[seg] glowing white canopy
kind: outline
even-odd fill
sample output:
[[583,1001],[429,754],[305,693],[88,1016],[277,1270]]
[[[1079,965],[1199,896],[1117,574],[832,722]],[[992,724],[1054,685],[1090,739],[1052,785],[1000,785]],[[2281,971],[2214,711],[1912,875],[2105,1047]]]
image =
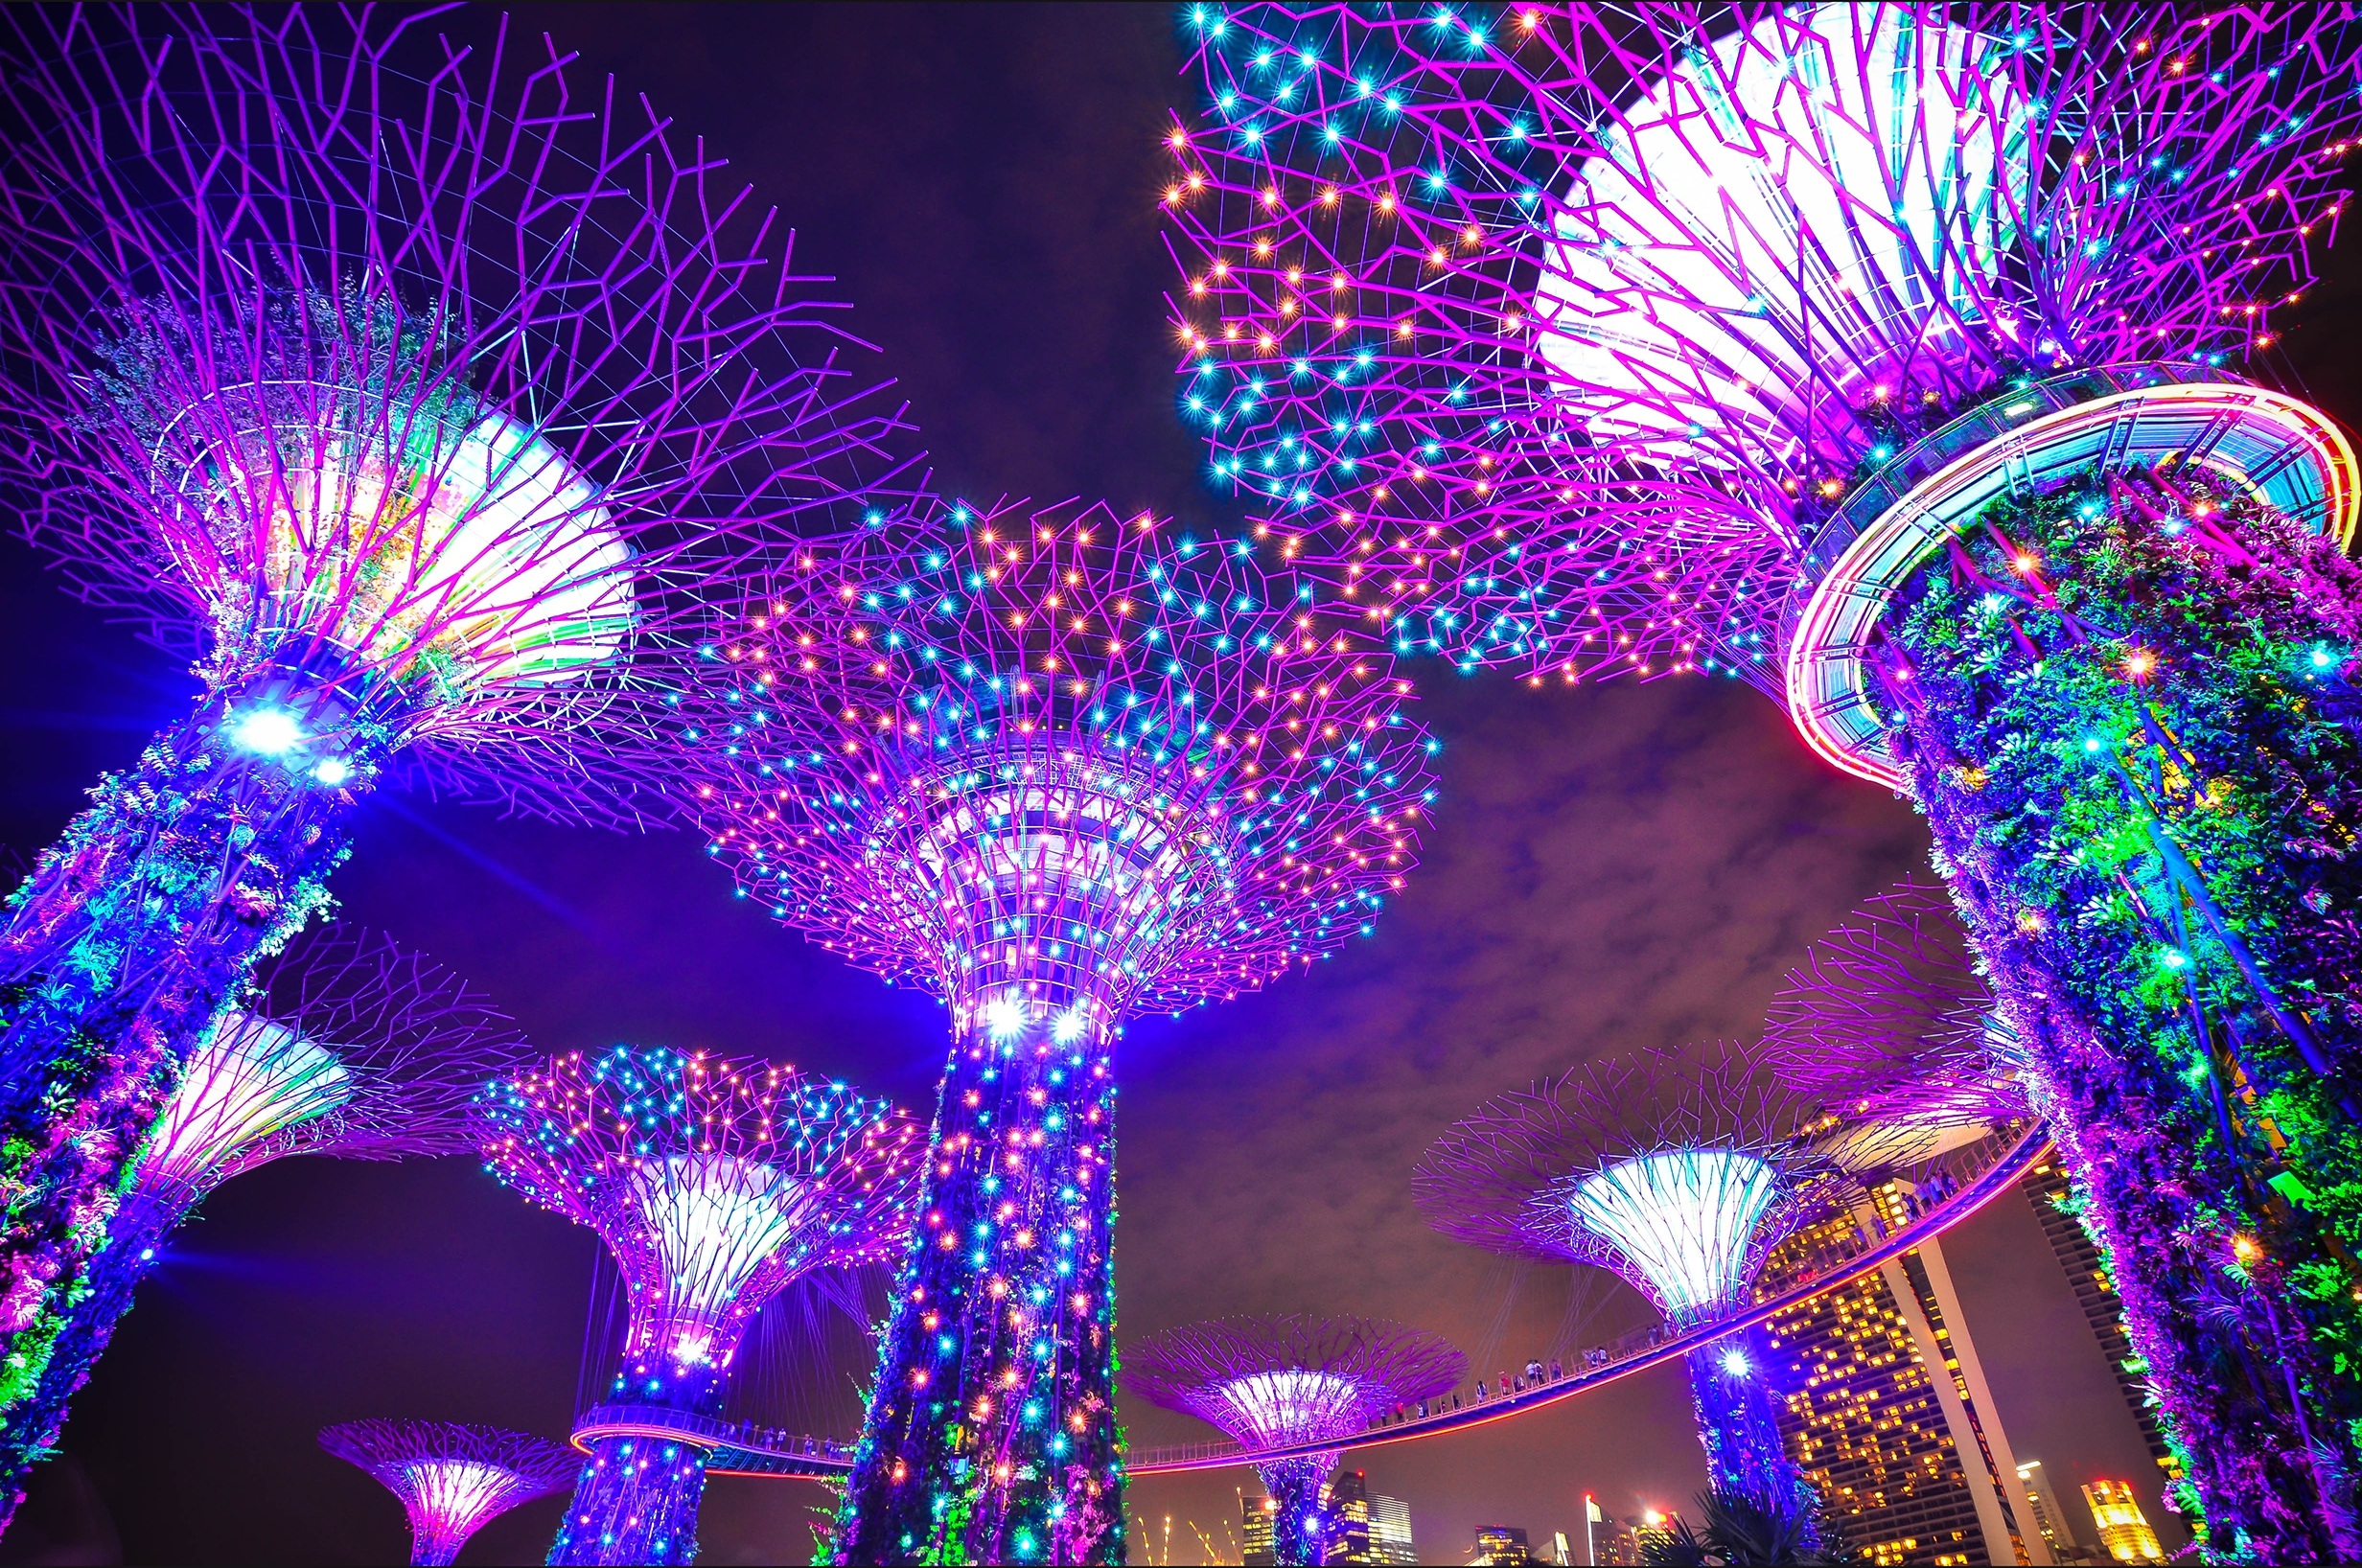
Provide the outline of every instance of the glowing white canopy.
[[1748,1285],[1748,1261],[1757,1228],[1779,1195],[1781,1183],[1772,1164],[1757,1156],[1723,1148],[1668,1149],[1611,1164],[1572,1185],[1565,1196],[1576,1225],[1610,1241],[1636,1276],[1632,1282],[1647,1291],[1668,1316],[1681,1322],[1736,1300]]
[[795,1245],[821,1214],[817,1185],[772,1165],[725,1155],[691,1154],[649,1161],[638,1167],[628,1183],[662,1271],[663,1326],[675,1354],[685,1362],[706,1357],[717,1326],[754,1272],[782,1249]]
[[452,438],[443,434],[390,456],[381,438],[344,438],[328,443],[315,468],[287,474],[270,525],[268,576],[283,596],[327,600],[325,634],[354,652],[396,665],[432,652],[455,662],[465,685],[550,684],[574,679],[616,653],[632,623],[629,554],[591,483],[536,432],[496,412]]
[[1361,1403],[1366,1385],[1361,1379],[1328,1372],[1300,1370],[1258,1372],[1232,1378],[1218,1386],[1219,1398],[1236,1418],[1222,1424],[1236,1434],[1242,1432],[1256,1443],[1265,1445],[1317,1441],[1350,1434],[1365,1423]]
[[[1670,462],[1710,461],[1694,438],[1738,427],[1750,449],[1794,463],[1808,439],[1910,369],[1970,360],[1973,337],[2016,338],[2022,323],[1986,306],[2027,184],[2029,103],[1997,63],[2005,46],[1955,26],[1931,24],[1909,8],[1834,4],[1776,11],[1748,30],[1701,47],[1601,133],[1611,149],[1577,171],[1537,288],[1540,353],[1568,383],[1591,430]],[[1748,453],[1721,442],[1718,448],[1739,468]]]
[[287,1127],[328,1114],[350,1100],[356,1085],[335,1048],[319,1044],[278,1023],[233,1010],[227,1013],[193,1058],[155,1126],[141,1166],[142,1177],[185,1184],[198,1183],[240,1149]]
[[406,1492],[404,1499],[420,1514],[439,1528],[466,1534],[504,1509],[511,1498],[526,1487],[514,1470],[473,1459],[420,1460],[403,1466],[399,1474]]

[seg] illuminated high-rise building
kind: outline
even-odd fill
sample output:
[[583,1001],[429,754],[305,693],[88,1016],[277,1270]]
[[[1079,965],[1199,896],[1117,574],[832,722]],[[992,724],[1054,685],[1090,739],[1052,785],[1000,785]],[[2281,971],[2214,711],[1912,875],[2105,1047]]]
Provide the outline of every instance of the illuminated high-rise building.
[[1337,1533],[1323,1560],[1328,1564],[1368,1565],[1380,1560],[1373,1555],[1374,1540],[1372,1501],[1364,1472],[1357,1470],[1341,1471],[1324,1489],[1324,1503]]
[[2102,1544],[2114,1561],[2121,1563],[2161,1563],[2164,1559],[2159,1538],[2147,1522],[2129,1482],[2101,1479],[2085,1485],[2081,1489],[2093,1513]]
[[1385,1494],[1372,1494],[1369,1500],[1370,1516],[1371,1562],[1400,1568],[1412,1568],[1420,1561],[1414,1541],[1410,1512],[1404,1501]]
[[1503,1526],[1479,1526],[1475,1533],[1475,1551],[1471,1562],[1501,1568],[1505,1565],[1527,1565],[1533,1560],[1526,1532],[1521,1528]]
[[2087,1230],[2061,1201],[2071,1196],[2070,1179],[2055,1156],[2047,1156],[2020,1183],[2057,1257],[2119,1389],[2155,1461],[2168,1483],[2180,1479],[2183,1471],[2160,1427],[2156,1407],[2142,1386],[2148,1368],[2130,1344],[2125,1330],[2122,1304],[2109,1270]]
[[2073,1563],[2081,1559],[2081,1548],[2073,1531],[2071,1517],[2063,1507],[2039,1460],[2019,1463],[2017,1471],[2027,1499],[2033,1527],[2049,1548],[2053,1560],[2060,1563]]
[[1272,1568],[1276,1563],[1274,1518],[1277,1509],[1277,1501],[1266,1496],[1247,1497],[1241,1494],[1241,1532],[1243,1546],[1241,1560],[1245,1568]]
[[[1764,1331],[1774,1381],[1786,1393],[1777,1418],[1790,1456],[1843,1518],[1849,1543],[1879,1568],[1944,1568],[1974,1563],[2049,1564],[2053,1559],[2041,1534],[2024,1522],[2030,1514],[1973,1344],[1968,1337],[1939,1242],[1923,1247],[1771,1318]],[[1901,1182],[1874,1188],[1864,1211],[1837,1215],[1802,1230],[1772,1253],[1758,1291],[1772,1296],[1856,1252],[1856,1230],[1875,1218],[1898,1229],[1910,1195]]]

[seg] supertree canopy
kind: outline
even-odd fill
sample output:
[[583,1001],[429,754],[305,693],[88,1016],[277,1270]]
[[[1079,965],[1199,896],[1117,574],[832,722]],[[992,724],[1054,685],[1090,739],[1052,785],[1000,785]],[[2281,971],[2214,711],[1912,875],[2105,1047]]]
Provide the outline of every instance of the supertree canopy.
[[[1466,1377],[1468,1358],[1440,1337],[1394,1323],[1354,1318],[1329,1320],[1291,1315],[1215,1321],[1176,1328],[1129,1349],[1123,1379],[1127,1390],[1158,1405],[1196,1416],[1252,1449],[1344,1441],[1395,1406],[1446,1393]],[[1325,1562],[1337,1524],[1323,1501],[1322,1488],[1341,1451],[1333,1449],[1257,1464],[1272,1504],[1275,1558],[1285,1565]]]
[[875,445],[892,426],[833,358],[842,339],[789,265],[787,237],[663,121],[608,90],[577,93],[553,49],[457,47],[391,11],[123,5],[12,12],[0,28],[0,492],[81,593],[195,657],[203,694],[127,772],[109,777],[12,898],[0,935],[0,1324],[13,1363],[55,1332],[112,1219],[112,1194],[185,1055],[248,968],[321,910],[358,803],[389,776],[551,817],[626,823],[660,806],[668,698],[683,683],[704,587],[725,582],[886,463]]
[[564,1487],[576,1475],[580,1458],[570,1448],[527,1434],[446,1422],[372,1419],[332,1425],[319,1431],[320,1447],[366,1471],[402,1501],[412,1535],[412,1565],[450,1565],[470,1537],[488,1521],[515,1507]]
[[1216,469],[1307,536],[1302,560],[1401,643],[1543,674],[1724,672],[1776,693],[1819,755],[1913,797],[2113,1270],[2218,1555],[2318,1559],[2361,1555],[2362,1137],[2350,1089],[2362,1038],[2362,880],[2349,852],[2362,749],[2352,730],[2362,583],[2343,555],[2362,491],[2351,450],[2327,417],[2240,372],[2273,345],[2344,205],[2341,172],[2362,112],[2350,6],[2125,6],[2020,4],[1201,8],[1208,119],[1174,130],[1186,404],[1216,442]]
[[742,893],[860,964],[923,984],[949,1004],[955,1040],[940,1092],[920,1224],[897,1293],[836,1540],[840,1560],[1123,1560],[1122,1471],[1113,1399],[1114,1043],[1125,1017],[1252,989],[1361,934],[1410,869],[1432,790],[1428,741],[1401,713],[1408,693],[1384,654],[1297,596],[1288,536],[1216,539],[1100,504],[984,510],[944,502],[904,527],[862,535],[861,547],[804,556],[717,646],[717,675],[688,740],[708,764],[694,788]]
[[[531,1201],[596,1232],[614,1259],[628,1291],[629,1326],[609,1403],[693,1418],[719,1418],[735,1352],[753,1316],[784,1288],[819,1270],[848,1268],[900,1255],[910,1225],[923,1146],[918,1123],[839,1084],[775,1066],[621,1046],[594,1059],[575,1052],[485,1091],[477,1108],[486,1167]],[[552,1563],[685,1563],[696,1555],[695,1523],[706,1474],[704,1449],[660,1437],[596,1437],[550,1556]]]
[[2026,1117],[2026,1090],[2017,1074],[2023,1058],[2006,1025],[1994,1016],[1991,991],[1975,970],[1966,936],[1949,895],[1939,887],[1909,880],[1872,898],[1810,948],[1804,962],[1790,970],[1768,1013],[1760,1053],[1774,1075],[1799,1095],[1818,1096],[1852,1127],[1878,1126],[1877,1152],[1884,1161],[1929,1157],[1950,1141],[1980,1135],[1993,1124]]
[[191,1057],[139,1150],[104,1247],[88,1264],[85,1289],[37,1355],[0,1370],[0,1527],[21,1499],[28,1470],[54,1449],[74,1395],[86,1381],[167,1236],[213,1188],[236,1175],[292,1154],[387,1160],[454,1153],[471,1146],[468,1106],[485,1078],[520,1064],[527,1052],[513,1025],[455,977],[373,934],[334,929],[309,936],[264,965],[247,994],[222,1012]]
[[[1835,1164],[1811,1141],[1821,1120],[1816,1102],[1782,1086],[1748,1052],[1707,1046],[1608,1059],[1488,1102],[1431,1146],[1414,1176],[1414,1194],[1432,1225],[1459,1239],[1504,1254],[1608,1267],[1648,1297],[1677,1329],[1693,1329],[1752,1303],[1753,1280],[1770,1250],[1851,1189]],[[1717,1339],[1687,1353],[1694,1403],[1713,1486],[1810,1525],[1818,1506],[1809,1484],[1783,1451],[1763,1370],[1770,1365],[1748,1331]]]

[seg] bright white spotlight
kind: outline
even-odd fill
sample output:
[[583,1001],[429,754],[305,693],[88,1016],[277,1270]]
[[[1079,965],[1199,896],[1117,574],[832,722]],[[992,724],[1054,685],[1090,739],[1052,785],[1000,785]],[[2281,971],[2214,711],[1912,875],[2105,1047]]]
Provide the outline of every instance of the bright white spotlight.
[[231,726],[233,741],[242,749],[262,755],[282,755],[303,742],[306,736],[293,716],[279,707],[265,707],[250,710],[238,717]]
[[983,1021],[988,1033],[995,1042],[1005,1042],[1015,1039],[1024,1031],[1028,1021],[1026,1007],[1021,998],[1012,993],[993,1000],[984,1006]]

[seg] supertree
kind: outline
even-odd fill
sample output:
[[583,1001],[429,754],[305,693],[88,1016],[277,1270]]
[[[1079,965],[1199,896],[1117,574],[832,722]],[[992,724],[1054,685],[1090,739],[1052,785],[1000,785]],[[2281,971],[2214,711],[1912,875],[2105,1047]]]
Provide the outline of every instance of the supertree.
[[[486,1168],[531,1201],[594,1231],[608,1249],[628,1289],[629,1323],[610,1402],[661,1416],[719,1418],[738,1346],[756,1312],[783,1289],[819,1270],[856,1267],[898,1255],[909,1230],[924,1141],[919,1123],[840,1084],[764,1063],[621,1046],[595,1058],[573,1052],[485,1091],[476,1107]],[[602,1436],[595,1439],[548,1559],[554,1563],[680,1563],[694,1557],[696,1518],[706,1476],[704,1449],[660,1437]]]
[[1401,642],[1544,677],[1698,669],[1778,694],[1816,752],[1913,798],[2123,1293],[2133,1338],[2186,1449],[2217,1555],[2303,1559],[2362,1556],[2354,1486],[2362,1474],[2362,1139],[2351,1084],[2362,1041],[2362,876],[2352,854],[2362,581],[2343,556],[2362,487],[2350,446],[2320,412],[2238,372],[2272,347],[2344,205],[2339,167],[2362,113],[2350,6],[2255,5],[2018,4],[1203,8],[1209,124],[1175,127],[1187,400],[1216,439],[1219,474],[1272,502],[1274,526],[1322,527],[1302,558]]
[[[1123,1376],[1125,1389],[1160,1406],[1196,1416],[1250,1448],[1346,1441],[1393,1406],[1447,1392],[1466,1376],[1468,1358],[1439,1336],[1395,1323],[1356,1318],[1324,1319],[1288,1315],[1214,1321],[1176,1328],[1131,1347]],[[1283,1565],[1318,1564],[1326,1561],[1335,1522],[1322,1500],[1323,1486],[1339,1460],[1339,1449],[1258,1464],[1256,1468],[1273,1504],[1274,1553]]]
[[1908,880],[1871,898],[1808,949],[1804,962],[1790,970],[1767,1015],[1760,1054],[1773,1074],[1799,1095],[1818,1097],[1850,1127],[1877,1126],[1897,1135],[1877,1140],[1882,1157],[1927,1158],[1953,1139],[1980,1136],[1992,1125],[2026,1117],[2027,1094],[2018,1075],[2023,1057],[2005,1024],[1994,1016],[1991,991],[1975,969],[1965,932],[1948,893],[1929,883]]
[[[1726,1047],[1691,1047],[1605,1059],[1489,1102],[1432,1144],[1414,1176],[1414,1195],[1432,1225],[1460,1240],[1513,1256],[1596,1265],[1611,1270],[1649,1299],[1676,1330],[1691,1330],[1751,1304],[1753,1280],[1772,1247],[1852,1190],[1837,1164],[1814,1146],[1823,1121],[1818,1103],[1784,1087],[1749,1052]],[[1703,1344],[1686,1354],[1694,1405],[1713,1487],[1810,1526],[1819,1508],[1812,1487],[1783,1450],[1764,1372],[1771,1363],[1748,1330]]]
[[861,965],[923,984],[949,1006],[954,1042],[940,1088],[921,1221],[899,1281],[836,1539],[840,1560],[1123,1560],[1122,1464],[1113,1400],[1114,1048],[1125,1018],[1250,990],[1363,933],[1413,865],[1418,824],[1433,796],[1427,738],[1407,721],[1387,656],[1297,598],[1286,537],[1203,537],[1157,516],[1069,502],[1041,510],[942,503],[903,530],[862,536],[870,548],[810,554],[723,640],[700,731],[700,803],[745,895]]
[[363,1469],[397,1497],[408,1517],[412,1540],[409,1561],[414,1565],[449,1565],[473,1534],[498,1514],[564,1487],[577,1474],[580,1457],[565,1445],[522,1433],[449,1422],[370,1419],[328,1426],[317,1435],[322,1449]]
[[161,5],[12,10],[0,35],[0,493],[81,593],[195,657],[204,691],[46,850],[0,924],[0,1324],[9,1367],[35,1363],[108,1231],[116,1187],[185,1054],[248,969],[323,908],[359,804],[389,778],[560,819],[625,825],[661,808],[668,696],[685,681],[705,586],[727,581],[886,461],[876,447],[895,418],[870,412],[770,219],[649,110],[573,87],[554,47],[461,47],[395,12]]
[[84,1288],[37,1363],[7,1369],[7,1403],[0,1406],[0,1529],[21,1500],[28,1470],[53,1450],[73,1396],[87,1380],[167,1236],[215,1187],[240,1174],[293,1154],[385,1160],[456,1153],[472,1145],[468,1106],[487,1077],[518,1066],[528,1054],[513,1025],[457,978],[377,934],[333,927],[266,962],[244,995],[220,1014],[191,1057],[137,1153],[105,1244],[84,1271]]

